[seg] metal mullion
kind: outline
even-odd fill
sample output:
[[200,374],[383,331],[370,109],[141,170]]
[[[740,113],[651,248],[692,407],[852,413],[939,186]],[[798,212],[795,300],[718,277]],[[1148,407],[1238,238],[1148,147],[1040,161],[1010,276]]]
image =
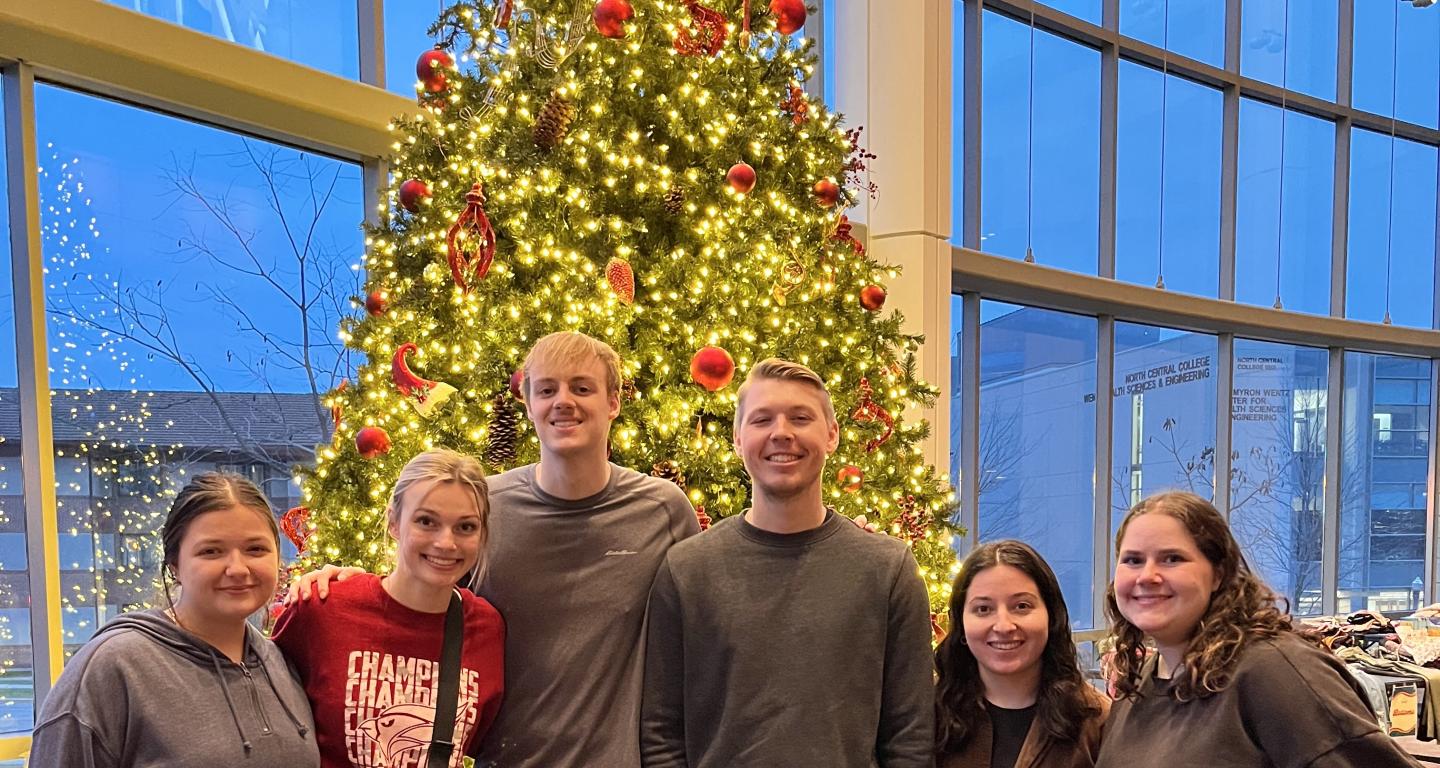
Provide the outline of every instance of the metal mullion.
[[967,247],[976,249],[980,248],[981,226],[982,113],[981,109],[982,69],[982,39],[984,4],[981,0],[970,0],[963,5],[964,40],[963,47],[964,64],[961,89],[962,131],[962,158],[961,221],[957,222],[961,227],[961,242]]
[[1235,336],[1229,333],[1217,334],[1217,349],[1215,365],[1217,390],[1216,395],[1216,424],[1214,462],[1212,467],[1213,475],[1213,503],[1228,520],[1230,515],[1232,454],[1232,416],[1234,381],[1234,358]]
[[958,341],[960,417],[960,472],[958,488],[961,510],[961,524],[967,528],[966,538],[967,549],[972,549],[978,541],[979,446],[980,352],[980,293],[967,292],[962,294],[962,321],[960,337]]
[[1101,50],[1099,148],[1100,152],[1099,217],[1099,233],[1097,275],[1112,279],[1115,275],[1116,253],[1117,185],[1118,85],[1118,57],[1114,46],[1106,46]]
[[1330,263],[1330,292],[1329,313],[1332,317],[1344,318],[1346,311],[1346,266],[1348,243],[1351,139],[1352,133],[1350,122],[1346,117],[1335,122],[1335,151],[1334,155],[1332,205],[1332,247]]
[[1107,624],[1104,609],[1104,596],[1111,572],[1110,556],[1111,522],[1111,479],[1113,471],[1113,391],[1115,351],[1114,333],[1115,321],[1114,316],[1098,316],[1097,321],[1095,400],[1095,454],[1093,490],[1092,591],[1092,627],[1103,627]]
[[1434,438],[1440,430],[1440,408],[1436,407],[1440,399],[1440,359],[1431,359],[1431,378],[1429,384],[1429,416],[1428,421],[1429,437],[1428,468],[1426,486],[1426,516],[1425,527],[1426,557],[1424,565],[1424,587],[1422,600],[1427,603],[1434,601],[1440,596],[1436,583],[1437,573],[1437,559],[1440,555],[1440,549],[1437,545],[1437,538],[1440,534],[1436,519],[1437,511],[1436,495],[1437,491],[1437,475],[1440,471],[1440,443]]
[[43,253],[41,233],[33,68],[21,62],[3,68],[3,94],[9,218],[21,432],[21,466],[23,479],[33,667],[34,703],[36,715],[63,665],[61,602],[58,561],[58,520],[54,463],[53,434],[46,339]]
[[1339,558],[1341,478],[1341,463],[1343,451],[1343,385],[1345,350],[1340,347],[1330,347],[1328,351],[1325,449],[1322,518],[1322,550],[1321,554],[1322,598],[1322,614],[1333,615],[1337,609]]
[[1238,87],[1230,86],[1223,92],[1220,227],[1220,245],[1218,299],[1232,302],[1235,296],[1237,219],[1239,124],[1240,101]]
[[361,81],[381,89],[386,87],[385,77],[384,18],[384,0],[356,0],[357,8],[359,61],[359,77]]
[[1229,73],[1238,75],[1240,68],[1242,25],[1242,17],[1241,0],[1224,0],[1225,4],[1224,57],[1224,69]]
[[1354,0],[1338,0],[1338,18],[1336,64],[1337,68],[1336,93],[1336,103],[1344,107],[1350,107],[1352,103],[1353,24],[1354,20]]

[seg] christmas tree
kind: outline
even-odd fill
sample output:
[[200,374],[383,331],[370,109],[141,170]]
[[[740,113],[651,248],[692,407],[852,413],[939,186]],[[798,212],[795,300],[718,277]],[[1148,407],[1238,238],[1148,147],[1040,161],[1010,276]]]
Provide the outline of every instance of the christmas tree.
[[532,342],[555,330],[578,330],[610,343],[625,361],[622,411],[611,432],[613,462],[681,483],[702,519],[739,513],[748,501],[747,481],[730,439],[739,375],[770,355],[803,362],[827,379],[843,434],[826,486],[827,502],[846,515],[864,515],[911,543],[940,611],[953,574],[953,493],[918,448],[929,426],[902,420],[907,407],[934,402],[935,391],[914,376],[918,338],[902,332],[899,313],[884,311],[884,280],[895,273],[867,257],[842,211],[864,193],[859,176],[873,156],[802,88],[813,67],[802,0],[773,0],[767,8],[744,0],[469,0],[446,11],[431,31],[441,42],[418,61],[420,115],[397,120],[383,222],[369,232],[364,315],[342,324],[341,338],[367,358],[353,383],[329,394],[336,434],[303,477],[305,507],[286,516],[287,529],[307,540],[308,560],[384,568],[388,558],[382,513],[391,483],[406,459],[431,446],[446,446],[484,456],[496,472],[536,460],[538,447],[518,397],[516,372]]

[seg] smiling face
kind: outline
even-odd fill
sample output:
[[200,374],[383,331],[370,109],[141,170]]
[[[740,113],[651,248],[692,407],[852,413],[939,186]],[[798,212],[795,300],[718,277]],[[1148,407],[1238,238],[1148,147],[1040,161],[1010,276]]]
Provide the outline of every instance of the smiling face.
[[751,479],[754,493],[771,501],[782,501],[818,489],[826,459],[838,444],[838,424],[826,417],[823,393],[806,382],[778,379],[758,379],[748,383],[738,408],[735,447]]
[[1049,613],[1034,580],[1019,568],[999,563],[977,573],[966,588],[962,621],[965,640],[978,665],[982,681],[992,688],[1005,679],[1032,683],[1038,691],[1042,659],[1049,637]]
[[177,611],[198,620],[201,625],[214,626],[230,622],[241,622],[270,602],[275,593],[279,569],[278,545],[270,523],[265,516],[269,513],[236,504],[195,516],[188,524],[180,541],[175,562],[171,564],[181,588],[180,596],[175,605]]
[[604,455],[611,423],[619,415],[620,405],[618,393],[607,392],[607,371],[601,359],[591,357],[566,364],[544,360],[533,363],[526,371],[526,410],[536,429],[543,454],[568,457],[589,454]]
[[1219,573],[1199,549],[1194,538],[1179,519],[1163,513],[1149,513],[1132,517],[1127,523],[1120,543],[1114,579],[1115,602],[1126,620],[1153,639],[1171,669],[1177,665],[1210,605],[1211,598],[1221,582]]
[[396,565],[392,575],[407,592],[412,586],[425,591],[447,592],[475,566],[484,543],[484,527],[474,490],[462,482],[441,481],[427,486],[417,486],[402,498],[399,509],[391,512],[388,533],[397,540]]

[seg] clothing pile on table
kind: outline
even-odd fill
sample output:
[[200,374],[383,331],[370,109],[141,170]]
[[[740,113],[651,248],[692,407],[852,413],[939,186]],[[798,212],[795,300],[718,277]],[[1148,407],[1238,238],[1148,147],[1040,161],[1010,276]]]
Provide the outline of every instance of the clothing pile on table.
[[1343,617],[1328,617],[1305,620],[1300,629],[1315,636],[1345,662],[1349,670],[1365,691],[1382,727],[1393,735],[1413,735],[1424,742],[1440,738],[1440,603],[1404,619],[1393,621],[1374,611],[1362,610]]

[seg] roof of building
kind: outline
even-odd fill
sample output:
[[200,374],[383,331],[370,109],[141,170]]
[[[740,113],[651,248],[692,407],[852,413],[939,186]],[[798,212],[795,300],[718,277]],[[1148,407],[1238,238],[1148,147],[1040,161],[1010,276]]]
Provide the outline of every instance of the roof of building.
[[[54,439],[57,443],[78,443],[108,439],[128,445],[183,446],[202,449],[245,452],[250,447],[310,449],[329,438],[330,413],[310,395],[236,392],[215,393],[172,391],[54,390],[51,398]],[[17,388],[0,386],[0,441],[20,439],[20,412]]]

